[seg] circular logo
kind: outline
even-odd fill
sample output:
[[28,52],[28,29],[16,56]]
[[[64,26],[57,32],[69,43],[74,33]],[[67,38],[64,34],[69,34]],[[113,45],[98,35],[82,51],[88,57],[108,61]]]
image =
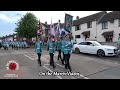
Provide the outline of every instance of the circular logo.
[[12,60],[8,62],[6,66],[7,70],[18,70],[19,68],[19,64],[14,60]]

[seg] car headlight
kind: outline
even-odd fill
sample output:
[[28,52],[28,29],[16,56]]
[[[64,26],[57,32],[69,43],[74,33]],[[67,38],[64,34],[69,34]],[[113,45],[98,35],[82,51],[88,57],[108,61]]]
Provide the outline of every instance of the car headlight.
[[108,51],[113,51],[113,49],[105,49]]

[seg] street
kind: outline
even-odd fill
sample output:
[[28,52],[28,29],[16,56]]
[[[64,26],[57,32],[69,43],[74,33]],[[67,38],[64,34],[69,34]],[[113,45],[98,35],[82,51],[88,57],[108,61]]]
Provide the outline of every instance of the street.
[[[37,56],[34,50],[35,49],[20,49],[19,50],[9,49],[8,50],[0,49],[0,79],[120,79],[120,55],[116,57],[106,57],[100,58],[95,55],[83,54],[77,54],[73,53],[71,56],[70,61],[70,63],[72,70],[73,73],[78,73],[81,75],[45,75],[48,71],[51,72],[65,72],[69,71],[65,69],[63,65],[62,66],[60,59],[58,62],[57,57],[57,52],[55,52],[54,59],[56,67],[56,68],[53,69],[49,64],[49,55],[47,51],[45,50],[43,50],[42,57],[42,66],[40,67],[37,61]],[[8,70],[6,69],[6,65],[8,61],[12,61],[10,60],[15,60],[19,65],[19,69],[14,71]],[[18,75],[15,77],[8,77],[7,74],[13,74]]]

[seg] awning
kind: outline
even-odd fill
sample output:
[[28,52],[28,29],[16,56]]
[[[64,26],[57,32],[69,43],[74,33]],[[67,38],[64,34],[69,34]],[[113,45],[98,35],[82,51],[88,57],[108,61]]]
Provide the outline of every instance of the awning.
[[86,31],[82,32],[83,35],[87,35],[85,34],[90,35],[90,31]]
[[107,31],[109,32],[105,32],[101,35],[105,36],[109,35],[113,36],[114,31]]

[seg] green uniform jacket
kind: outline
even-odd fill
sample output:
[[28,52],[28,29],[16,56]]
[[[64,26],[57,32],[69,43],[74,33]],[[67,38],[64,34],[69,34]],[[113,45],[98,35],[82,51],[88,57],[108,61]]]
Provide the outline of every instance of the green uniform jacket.
[[42,48],[43,44],[39,42],[36,42],[35,45],[35,49],[36,53],[40,53],[41,55],[42,51]]
[[61,50],[62,48],[62,42],[60,41],[58,41],[56,42],[57,50]]
[[61,51],[64,52],[64,46],[65,40],[61,40],[62,48],[61,46]]
[[117,44],[120,44],[120,38],[118,38]]
[[47,43],[47,49],[49,52],[50,53],[55,53],[55,46],[56,46],[55,42],[49,41]]
[[64,54],[71,54],[71,51],[73,47],[73,45],[71,41],[66,41],[65,39],[64,46],[64,51],[63,49]]

